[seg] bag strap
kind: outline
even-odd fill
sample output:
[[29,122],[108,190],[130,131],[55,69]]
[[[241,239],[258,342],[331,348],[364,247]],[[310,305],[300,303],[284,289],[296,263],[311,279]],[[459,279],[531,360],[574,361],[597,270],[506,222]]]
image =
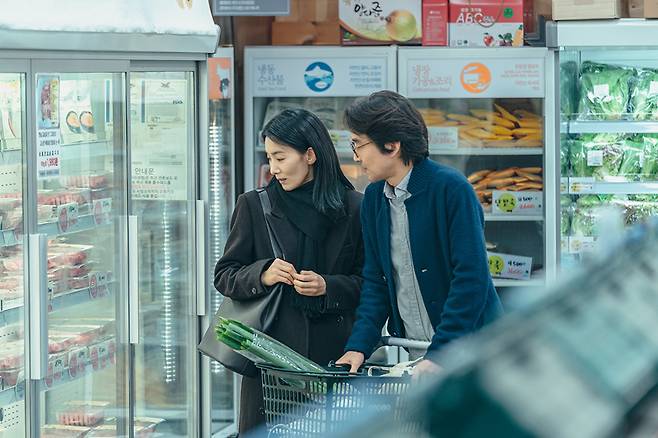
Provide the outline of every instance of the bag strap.
[[272,248],[273,252],[275,258],[279,258],[285,261],[285,256],[268,219],[268,217],[271,213],[272,209],[269,197],[265,189],[262,188],[257,190],[259,198],[263,212],[266,225]]

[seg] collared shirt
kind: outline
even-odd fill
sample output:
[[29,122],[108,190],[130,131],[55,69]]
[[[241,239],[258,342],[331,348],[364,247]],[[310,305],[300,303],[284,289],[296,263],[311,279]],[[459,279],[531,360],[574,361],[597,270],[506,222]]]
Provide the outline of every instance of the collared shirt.
[[[433,327],[423,300],[419,285],[415,273],[411,251],[409,225],[405,202],[411,195],[407,188],[411,174],[411,169],[398,185],[393,187],[386,182],[384,186],[384,194],[389,199],[391,226],[390,243],[393,279],[396,290],[396,295],[399,312],[404,325],[406,338],[427,341],[431,341],[435,331]],[[410,349],[409,353],[412,360],[425,354],[424,350]]]

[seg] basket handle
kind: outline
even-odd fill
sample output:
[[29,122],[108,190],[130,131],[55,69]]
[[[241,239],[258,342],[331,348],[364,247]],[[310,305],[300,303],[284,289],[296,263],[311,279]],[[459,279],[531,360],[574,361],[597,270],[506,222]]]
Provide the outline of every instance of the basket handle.
[[350,364],[336,364],[334,360],[333,360],[328,363],[327,370],[329,371],[342,373],[354,375],[360,375],[364,373],[364,365],[360,366],[356,373],[349,373],[351,366]]

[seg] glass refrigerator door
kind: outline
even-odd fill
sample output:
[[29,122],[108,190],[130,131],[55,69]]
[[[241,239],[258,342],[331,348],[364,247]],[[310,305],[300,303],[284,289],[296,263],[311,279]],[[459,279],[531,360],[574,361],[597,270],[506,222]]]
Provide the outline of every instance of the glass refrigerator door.
[[[562,184],[561,209],[561,224],[562,242],[561,269],[568,269],[594,253],[598,247],[620,235],[623,228],[645,221],[658,214],[658,104],[658,72],[657,49],[634,50],[630,48],[586,48],[568,47],[559,51],[560,67],[561,157]],[[601,36],[616,34],[615,26],[600,26]],[[646,35],[654,35],[657,30],[653,29]]]
[[130,78],[130,100],[131,212],[137,219],[137,230],[131,227],[132,256],[138,255],[138,307],[137,330],[130,334],[135,345],[133,379],[133,389],[135,393],[134,420],[135,431],[147,431],[154,429],[165,436],[195,436],[198,424],[197,397],[197,321],[195,311],[195,247],[189,243],[195,241],[194,129],[195,93],[193,72],[132,72]]
[[254,160],[255,165],[254,174],[256,178],[254,183],[256,187],[262,187],[267,185],[271,179],[263,140],[260,133],[269,120],[282,111],[289,108],[304,108],[316,114],[322,121],[329,131],[332,140],[336,148],[342,170],[358,191],[363,192],[368,184],[367,177],[358,164],[353,161],[353,155],[350,146],[350,133],[344,125],[343,118],[343,111],[356,97],[259,97],[254,99],[254,121],[253,132],[255,133],[254,144],[256,144]]
[[[120,304],[123,296],[122,222],[125,218],[124,159],[125,148],[124,127],[124,73],[36,73],[34,83],[35,89],[37,213],[37,233],[47,237],[45,256],[39,270],[42,281],[47,280],[47,347],[47,362],[40,385],[40,426],[43,437],[67,433],[71,436],[81,436],[94,429],[119,434],[125,433],[126,391],[126,369],[119,334],[123,318]],[[38,249],[30,247],[31,254]]]
[[[233,48],[221,48],[208,62],[209,133],[207,194],[208,198],[208,263],[205,269],[210,300],[209,319],[211,323],[223,297],[214,287],[214,268],[217,261],[222,256],[227,238],[233,203],[233,156],[234,134],[233,65]],[[236,409],[234,396],[236,383],[235,375],[216,361],[209,360],[210,386],[204,389],[210,391],[211,429],[212,434],[227,430],[234,424]]]
[[25,432],[25,409],[24,394],[26,373],[24,367],[24,307],[25,297],[23,261],[24,251],[23,236],[23,157],[26,143],[25,138],[25,74],[0,72],[0,246],[0,263],[3,267],[0,279],[0,436],[23,436]]

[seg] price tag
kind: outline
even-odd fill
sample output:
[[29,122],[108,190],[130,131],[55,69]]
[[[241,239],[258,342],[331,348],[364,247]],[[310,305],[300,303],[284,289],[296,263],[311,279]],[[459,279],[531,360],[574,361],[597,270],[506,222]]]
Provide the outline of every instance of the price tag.
[[493,200],[492,205],[492,215],[512,215],[516,216],[543,214],[543,192],[539,191],[523,191],[515,192],[494,190],[492,196]]
[[585,252],[590,252],[595,249],[596,243],[596,237],[588,236],[577,236],[569,238],[569,252],[573,254],[577,254]]
[[97,226],[110,223],[111,212],[112,202],[112,198],[105,198],[101,199],[95,200],[94,199],[92,208],[93,208],[94,221]]
[[651,81],[650,84],[649,91],[649,95],[654,95],[658,94],[658,81]]
[[560,181],[560,193],[562,194],[566,194],[568,191],[568,178],[561,178]]
[[107,274],[104,272],[92,272],[89,276],[89,292],[91,300],[102,298],[108,295],[107,281]]
[[592,193],[594,190],[594,185],[595,181],[594,178],[582,178],[570,178],[569,183],[569,194]]
[[328,130],[332,141],[334,145],[337,150],[343,149],[351,152],[351,148],[350,144],[351,140],[351,135],[350,131],[342,130]]
[[74,203],[63,204],[57,207],[58,228],[61,233],[65,233],[71,231],[77,225],[78,221],[78,205],[75,201]]
[[599,98],[605,98],[609,96],[609,85],[607,84],[600,84],[598,85],[594,85],[593,90],[594,97]]
[[428,127],[429,144],[430,148],[437,149],[447,149],[451,150],[456,149],[459,147],[458,127]]
[[588,151],[587,154],[587,165],[593,167],[599,167],[603,165],[603,151],[601,150],[596,150],[594,151]]
[[88,351],[86,347],[82,349],[73,351],[69,354],[68,365],[69,373],[70,377],[75,378],[76,376],[84,374],[86,366],[88,359]]

